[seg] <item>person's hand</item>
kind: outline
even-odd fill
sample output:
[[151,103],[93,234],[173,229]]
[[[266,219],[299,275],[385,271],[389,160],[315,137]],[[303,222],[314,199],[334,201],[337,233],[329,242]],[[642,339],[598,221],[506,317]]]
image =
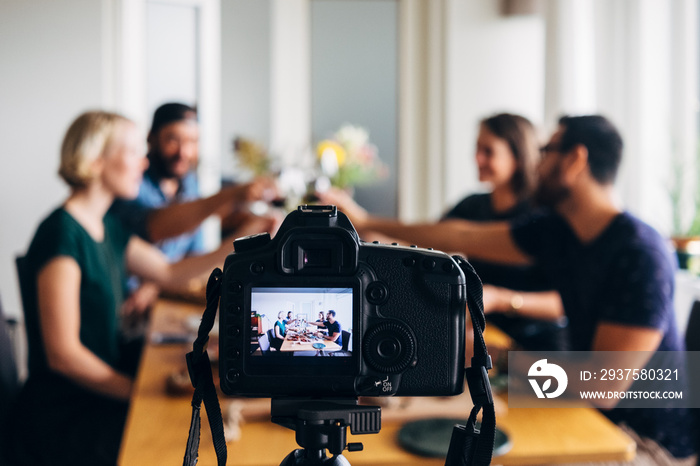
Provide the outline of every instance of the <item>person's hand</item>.
[[397,243],[406,246],[409,244],[402,240],[396,239],[384,234],[373,231],[363,231],[361,236],[361,240],[368,242],[372,242],[377,241],[383,244],[388,244]]
[[318,197],[321,204],[334,205],[348,217],[357,229],[362,228],[369,216],[366,210],[356,203],[350,194],[343,190],[336,188],[331,188],[323,192],[317,192],[316,195]]
[[153,306],[158,298],[160,291],[159,287],[154,282],[145,282],[125,300],[122,307],[122,313],[126,318],[140,316],[146,314]]
[[218,195],[222,197],[223,202],[217,209],[216,214],[223,218],[233,214],[241,209],[244,204],[249,204],[261,201],[265,203],[270,203],[279,197],[279,193],[275,182],[272,178],[266,177],[259,177],[248,183],[237,184],[223,188]]
[[488,284],[483,286],[483,297],[484,313],[487,314],[495,312],[498,312],[502,310],[503,296],[503,289]]
[[251,182],[245,185],[244,196],[244,200],[248,202],[257,201],[261,200],[267,202],[271,202],[279,197],[279,192],[275,180],[269,177],[258,177]]
[[239,226],[232,235],[237,238],[265,232],[269,233],[272,238],[275,235],[284,219],[283,215],[277,211],[271,211],[267,214],[262,216],[252,215],[247,216],[243,222]]

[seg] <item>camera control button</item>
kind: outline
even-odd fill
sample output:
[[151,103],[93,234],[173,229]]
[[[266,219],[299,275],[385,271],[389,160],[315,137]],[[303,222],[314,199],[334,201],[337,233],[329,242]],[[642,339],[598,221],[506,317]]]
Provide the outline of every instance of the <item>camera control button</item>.
[[229,369],[226,374],[226,379],[229,383],[234,384],[238,382],[240,378],[240,372],[236,369]]
[[241,293],[243,290],[243,285],[239,282],[235,281],[231,283],[229,287],[230,291],[234,293]]
[[398,391],[400,379],[400,375],[377,375],[360,377],[356,386],[356,390],[360,396],[386,396],[393,395]]
[[422,263],[424,268],[427,270],[432,270],[436,267],[436,263],[435,260],[429,258],[425,258]]
[[388,298],[388,289],[384,283],[380,282],[374,282],[369,284],[366,291],[366,296],[368,300],[371,304],[379,305],[385,303]]
[[411,257],[408,257],[403,260],[403,262],[404,266],[408,267],[412,267],[415,266],[416,262],[416,260],[415,259]]
[[262,263],[258,262],[253,262],[250,267],[250,271],[254,274],[258,275],[264,272],[264,266]]
[[452,262],[445,262],[444,264],[443,262],[442,268],[444,271],[449,273],[454,271],[455,269],[455,264]]

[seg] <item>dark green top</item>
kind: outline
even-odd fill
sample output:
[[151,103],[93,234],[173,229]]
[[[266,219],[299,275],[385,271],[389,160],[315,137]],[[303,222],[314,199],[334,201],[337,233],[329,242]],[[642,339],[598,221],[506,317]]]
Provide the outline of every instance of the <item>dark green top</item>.
[[81,270],[80,297],[80,340],[90,350],[108,364],[114,365],[119,357],[118,341],[119,317],[118,311],[123,301],[123,286],[125,274],[125,250],[131,234],[118,220],[109,214],[104,217],[105,236],[103,242],[96,242],[86,231],[64,208],[60,207],[51,213],[40,225],[31,243],[21,269],[26,322],[29,348],[29,366],[30,376],[35,376],[47,371],[46,357],[40,331],[37,303],[37,277],[39,272],[50,260],[60,256],[67,256],[75,259]]

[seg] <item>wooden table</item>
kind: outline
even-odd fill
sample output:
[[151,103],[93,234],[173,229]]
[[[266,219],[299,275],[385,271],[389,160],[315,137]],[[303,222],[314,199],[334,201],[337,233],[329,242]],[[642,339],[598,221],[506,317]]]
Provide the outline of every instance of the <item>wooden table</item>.
[[[613,461],[631,459],[634,455],[634,442],[616,426],[593,408],[512,409],[497,418],[497,424],[512,440],[512,449],[504,455],[494,459],[494,464],[519,465],[565,462]],[[119,464],[125,466],[182,465],[191,414],[190,395],[174,396],[165,394],[165,380],[169,374],[184,366],[184,355],[192,345],[175,344],[163,345],[149,344],[145,349],[135,386],[121,450]],[[262,419],[243,424],[240,440],[228,443],[228,465],[241,466],[278,465],[289,452],[297,448],[294,432]],[[428,459],[408,453],[398,445],[397,436],[402,422],[383,422],[381,433],[373,435],[349,436],[348,442],[363,442],[365,451],[345,454],[352,465],[443,465],[445,459]],[[163,300],[157,304],[152,317],[151,331],[158,330],[166,333],[182,331],[182,321],[194,313],[202,315],[202,306]],[[206,417],[203,409],[199,466],[216,465],[216,460]],[[266,400],[243,400],[243,405],[260,413],[260,406],[270,406]],[[231,403],[230,399],[222,399],[223,410]]]
[[[293,341],[289,338],[297,332],[288,331],[286,336],[280,348],[280,351],[285,352],[297,352],[301,351],[310,352],[317,352],[321,351],[325,353],[338,351],[342,349],[342,347],[333,341],[327,340],[320,338],[316,341],[306,342]],[[318,342],[326,346],[321,349],[317,349],[312,346]]]

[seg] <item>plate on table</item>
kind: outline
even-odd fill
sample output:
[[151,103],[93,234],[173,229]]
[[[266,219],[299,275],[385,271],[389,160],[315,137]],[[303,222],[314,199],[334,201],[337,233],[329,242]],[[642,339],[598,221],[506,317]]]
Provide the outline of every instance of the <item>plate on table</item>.
[[[402,426],[398,435],[399,444],[407,450],[416,454],[429,457],[446,457],[448,451],[454,425],[458,424],[465,425],[465,419],[443,418],[432,418],[408,422]],[[508,436],[496,427],[493,457],[503,455],[511,449],[512,444]]]
[[313,348],[318,349],[322,349],[326,347],[326,345],[322,343],[314,343],[312,346]]

